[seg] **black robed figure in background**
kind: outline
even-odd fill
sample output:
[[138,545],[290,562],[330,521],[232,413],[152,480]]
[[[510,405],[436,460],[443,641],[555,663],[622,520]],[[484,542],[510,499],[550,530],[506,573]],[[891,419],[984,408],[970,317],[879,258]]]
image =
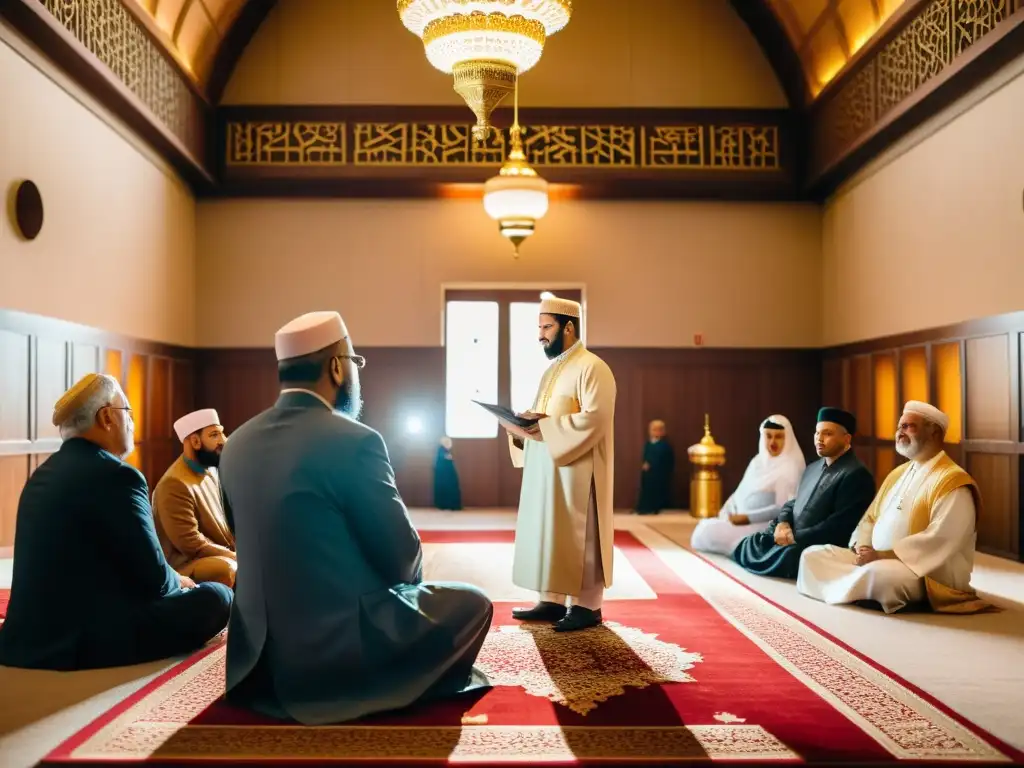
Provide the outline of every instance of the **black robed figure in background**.
[[750,572],[760,575],[792,579],[797,577],[801,552],[809,546],[824,544],[847,547],[852,533],[875,496],[875,484],[872,474],[853,452],[851,444],[856,428],[856,418],[851,414],[839,409],[826,407],[819,410],[815,436],[816,453],[822,458],[806,467],[800,482],[796,498],[786,503],[778,516],[767,529],[743,539],[732,554],[736,562]]
[[665,437],[666,429],[664,422],[656,420],[649,425],[649,439],[644,448],[640,488],[636,509],[637,514],[656,514],[664,509],[672,508],[672,488],[675,458],[673,446]]
[[444,510],[462,510],[461,491],[458,474],[452,455],[452,441],[448,436],[444,436],[440,439],[436,454],[434,469],[434,504],[437,509]]

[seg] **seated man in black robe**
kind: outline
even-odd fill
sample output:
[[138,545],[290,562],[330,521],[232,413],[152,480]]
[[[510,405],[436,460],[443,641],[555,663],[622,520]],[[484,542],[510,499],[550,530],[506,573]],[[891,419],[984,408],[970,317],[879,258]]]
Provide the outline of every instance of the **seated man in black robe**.
[[743,539],[733,552],[734,560],[748,571],[760,575],[791,579],[797,578],[801,553],[809,546],[827,544],[845,547],[875,494],[875,483],[870,471],[854,454],[851,444],[856,428],[856,418],[851,414],[836,408],[825,407],[819,410],[815,438],[816,451],[820,459],[806,467],[801,479],[796,497],[784,505],[778,517],[764,530]]
[[227,626],[233,593],[220,583],[199,584],[175,572],[167,563],[156,534],[147,483],[140,472],[122,460],[134,447],[133,412],[117,381],[112,376],[89,374],[78,382],[55,406],[53,420],[64,439],[63,446],[34,472],[21,492],[16,525],[13,579],[7,618],[0,628],[0,666],[66,671],[137,664],[178,655],[197,649]]
[[665,422],[656,419],[649,424],[649,440],[644,447],[639,496],[635,510],[639,514],[655,514],[672,507],[672,489],[675,457],[673,447],[666,437]]

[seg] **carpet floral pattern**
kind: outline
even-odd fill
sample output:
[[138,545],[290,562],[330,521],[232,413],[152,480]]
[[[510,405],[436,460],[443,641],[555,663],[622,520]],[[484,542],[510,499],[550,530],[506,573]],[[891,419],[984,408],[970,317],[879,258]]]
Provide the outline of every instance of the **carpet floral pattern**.
[[[893,674],[728,576],[714,565],[678,547],[666,548],[656,532],[616,532],[616,547],[658,598],[607,601],[604,627],[559,636],[545,625],[518,625],[508,615],[515,603],[495,603],[495,621],[478,661],[495,686],[482,695],[429,704],[334,726],[304,727],[234,709],[223,700],[226,650],[223,637],[142,688],[53,751],[45,763],[186,761],[193,765],[266,764],[292,759],[319,765],[356,765],[383,759],[433,765],[461,762],[469,764],[575,762],[586,765],[619,761],[659,764],[716,760],[887,763],[897,760],[997,764],[1024,760],[1024,756]],[[423,539],[434,544],[480,542],[512,544],[510,531],[426,531]]]

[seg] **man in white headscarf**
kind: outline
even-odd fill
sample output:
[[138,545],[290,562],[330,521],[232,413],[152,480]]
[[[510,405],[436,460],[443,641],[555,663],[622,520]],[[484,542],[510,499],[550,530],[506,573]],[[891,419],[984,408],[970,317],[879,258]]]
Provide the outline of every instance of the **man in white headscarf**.
[[729,555],[743,538],[766,529],[779,514],[783,505],[795,497],[806,463],[789,419],[779,414],[773,414],[760,424],[759,453],[751,460],[737,489],[726,501],[717,518],[702,520],[696,527],[691,538],[691,547],[696,550]]
[[950,613],[977,613],[993,607],[978,598],[970,586],[976,538],[976,517],[982,501],[975,481],[943,451],[948,416],[930,404],[912,400],[906,403],[896,431],[895,450],[909,460],[889,473],[852,536],[848,549],[831,545],[809,547],[802,554],[797,582],[800,593],[830,604],[861,603],[880,606],[885,613],[893,613],[909,605],[927,602],[934,611]]

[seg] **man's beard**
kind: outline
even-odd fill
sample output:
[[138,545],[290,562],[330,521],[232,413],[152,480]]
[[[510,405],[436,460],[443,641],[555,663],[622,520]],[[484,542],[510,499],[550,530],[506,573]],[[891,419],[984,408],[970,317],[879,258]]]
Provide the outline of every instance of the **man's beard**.
[[908,442],[902,444],[898,439],[896,442],[895,449],[902,457],[912,460],[921,452],[922,444],[912,438],[908,438]]
[[345,378],[337,393],[335,400],[335,409],[339,412],[355,420],[359,418],[363,404],[361,398],[360,385],[352,378]]
[[207,468],[219,466],[220,452],[219,450],[208,450],[204,448],[200,448],[196,454],[196,458],[199,463]]
[[557,358],[564,350],[565,342],[563,333],[560,333],[544,347],[544,352],[549,359]]

